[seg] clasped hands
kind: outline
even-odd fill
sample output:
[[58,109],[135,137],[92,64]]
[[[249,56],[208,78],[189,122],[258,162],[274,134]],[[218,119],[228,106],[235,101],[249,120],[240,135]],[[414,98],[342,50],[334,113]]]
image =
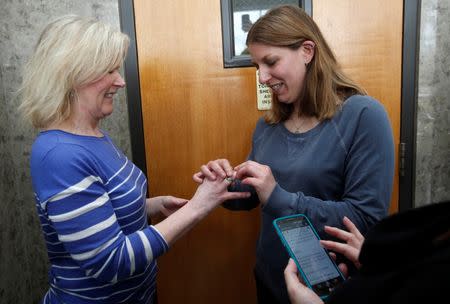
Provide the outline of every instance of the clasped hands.
[[199,172],[198,172],[193,175],[193,180],[198,183],[202,183],[205,178],[209,180],[215,180],[218,178],[226,179],[225,178],[239,179],[244,184],[249,185],[254,187],[262,205],[266,203],[276,185],[276,182],[269,166],[260,164],[254,161],[246,161],[233,168],[227,159],[216,159],[218,160],[209,161],[206,165],[202,165]]

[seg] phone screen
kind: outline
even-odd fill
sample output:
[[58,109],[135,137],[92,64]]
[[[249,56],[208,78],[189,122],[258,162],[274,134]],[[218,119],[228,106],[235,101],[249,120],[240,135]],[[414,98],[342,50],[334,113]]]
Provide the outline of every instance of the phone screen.
[[319,239],[312,226],[305,216],[295,216],[276,221],[277,225],[290,249],[296,260],[304,277],[308,282],[312,290],[322,297],[326,297],[331,292],[333,288],[340,284],[344,279],[325,249],[320,244]]

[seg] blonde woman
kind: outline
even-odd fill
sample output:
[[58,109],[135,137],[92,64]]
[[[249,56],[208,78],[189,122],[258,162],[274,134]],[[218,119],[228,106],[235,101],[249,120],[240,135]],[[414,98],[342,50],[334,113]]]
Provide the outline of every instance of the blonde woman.
[[323,239],[328,237],[323,230],[324,225],[341,227],[341,219],[347,215],[363,234],[378,221],[387,215],[392,190],[394,170],[394,149],[392,132],[386,112],[381,104],[369,96],[343,72],[315,22],[299,7],[286,5],[274,8],[254,23],[248,34],[247,45],[251,59],[258,70],[260,82],[269,86],[273,94],[272,108],[265,117],[257,122],[252,141],[252,149],[247,161],[233,168],[227,159],[214,160],[202,166],[200,172],[194,174],[194,180],[200,182],[206,179],[214,180],[218,176],[222,178],[228,176],[241,180],[242,185],[254,187],[254,195],[248,200],[226,202],[226,207],[234,209],[249,209],[260,204],[262,212],[261,230],[257,245],[255,275],[259,303],[289,303],[282,272],[289,258],[272,225],[274,218],[300,213],[307,214]]
[[[26,118],[40,131],[32,147],[31,160],[31,173],[37,208],[50,260],[49,282],[50,287],[42,303],[153,303],[157,270],[156,259],[167,251],[174,241],[226,199],[244,197],[246,195],[227,192],[228,180],[206,181],[199,187],[191,200],[165,196],[146,199],[147,181],[143,174],[114,144],[108,134],[99,128],[99,122],[113,112],[113,96],[126,85],[118,71],[121,66],[129,44],[128,36],[96,20],[72,16],[64,16],[49,24],[42,33],[35,50],[25,70],[21,91],[22,101],[20,108]],[[148,226],[147,217],[158,213],[171,216],[153,226]]]

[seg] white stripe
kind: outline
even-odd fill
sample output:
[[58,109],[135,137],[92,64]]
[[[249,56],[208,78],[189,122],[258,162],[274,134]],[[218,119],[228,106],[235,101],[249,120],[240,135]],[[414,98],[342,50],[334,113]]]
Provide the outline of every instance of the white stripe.
[[92,279],[89,277],[74,277],[70,278],[61,276],[55,276],[57,279],[70,281],[73,280],[81,280]]
[[53,251],[47,250],[48,253],[53,254],[67,254],[67,251],[58,251],[60,252],[56,251]]
[[126,158],[126,162],[124,164],[114,175],[110,177],[108,181],[105,184],[105,186],[109,184],[109,182],[121,172],[126,166],[128,162],[128,158]]
[[50,283],[52,288],[59,290],[61,292],[72,295],[72,296],[83,299],[92,300],[103,300],[108,299],[110,298],[109,294],[108,296],[93,298],[95,297],[91,297],[83,296],[81,295],[76,293],[70,292],[66,289],[63,289],[56,286],[51,283]]
[[50,260],[55,259],[67,258],[71,258],[71,255],[70,254],[66,254],[68,255],[56,256],[49,257]]
[[135,270],[135,257],[133,247],[132,248],[131,243],[129,240],[128,236],[125,237],[126,246],[128,253],[128,254],[130,261],[131,266],[130,267],[130,275],[133,275]]
[[125,196],[134,191],[134,189],[136,189],[137,184],[141,175],[142,175],[142,173],[141,171],[135,181],[134,185],[130,190],[123,194],[115,197],[113,198],[112,199],[112,200],[116,200]]
[[90,236],[113,225],[115,222],[116,224],[116,218],[115,214],[112,214],[111,217],[99,223],[81,231],[75,233],[64,235],[60,235],[58,236],[61,242],[68,242],[77,241]]
[[[120,269],[121,262],[123,258],[123,253],[125,246],[125,242],[122,242],[122,244],[120,248],[120,252],[119,257],[116,261],[117,261],[117,268]],[[117,275],[118,275],[116,272],[115,278],[112,280],[117,281]]]
[[59,268],[64,269],[78,269],[81,267],[75,266],[65,266],[52,264],[51,267]]
[[49,291],[50,289],[49,299],[50,303],[52,302],[52,298],[56,298],[55,297],[59,300],[57,294],[53,289],[50,285],[50,287]]
[[[153,293],[155,289],[155,287],[156,279],[155,281],[156,275],[156,271],[154,271],[156,267],[156,263],[152,263],[148,265],[153,265],[152,269],[151,270],[148,274],[142,281],[139,285],[134,288],[138,289],[141,288],[144,284],[150,277],[150,279],[152,282],[150,286],[149,285],[150,289],[153,289]],[[130,294],[128,297],[119,302],[120,303],[126,302],[130,297],[134,296],[134,294]],[[147,267],[145,271],[146,272],[148,268],[149,267]],[[149,276],[152,275],[151,277]]]
[[80,261],[81,261],[89,259],[93,257],[105,249],[113,243],[121,236],[122,232],[119,232],[116,236],[107,242],[96,248],[90,251],[78,254],[72,254],[73,259]]
[[[86,299],[96,300],[107,299],[115,295],[122,293],[127,292],[134,289],[139,289],[146,282],[148,278],[149,278],[151,274],[153,278],[152,286],[154,287],[155,283],[155,279],[156,273],[155,269],[156,267],[156,263],[152,263],[154,264],[148,264],[143,272],[135,276],[127,278],[123,281],[126,281],[140,277],[144,275],[146,275],[146,277],[142,279],[142,282],[138,285],[128,289],[115,292],[110,295],[103,297],[95,298],[87,297],[74,293],[68,292],[67,289],[60,289],[55,286],[54,287],[64,292],[74,295],[74,296]],[[115,284],[109,283],[106,284],[95,288],[100,288],[102,287],[114,285]],[[132,296],[134,296],[134,294],[130,294],[127,298],[120,302],[121,303],[125,301],[131,297]],[[152,267],[148,273],[148,271],[150,266],[152,266]]]
[[[109,263],[115,254],[118,248],[115,248],[109,255],[107,260],[104,262],[102,267],[93,275],[94,278],[98,278],[103,271]],[[113,277],[113,280],[109,283],[116,283]]]
[[137,231],[137,233],[141,240],[143,244],[145,251],[146,256],[147,258],[147,262],[151,262],[153,259],[153,255],[149,240],[147,238],[143,231]]
[[[142,214],[139,218],[132,222],[122,226],[122,228],[123,228],[133,225],[138,222],[146,218],[147,215],[146,214]],[[145,222],[147,221],[145,220],[144,220]]]
[[[149,299],[151,298],[149,297],[153,294],[154,290],[153,288],[153,291],[150,287],[149,289],[147,289],[144,293],[139,299],[139,301],[142,301],[144,298]],[[150,296],[147,295],[151,290],[151,292]]]
[[47,244],[52,245],[56,245],[63,244],[59,241],[54,242],[46,241],[46,242]]
[[145,204],[141,206],[133,212],[117,218],[118,220],[122,220],[134,215],[137,213],[142,212],[145,214],[146,214],[145,210],[142,210],[142,207],[145,207]]
[[76,193],[83,191],[89,187],[92,183],[97,182],[97,181],[102,182],[102,181],[99,177],[93,176],[92,175],[83,179],[83,180],[76,184],[69,187],[48,199],[48,202],[52,202],[60,200],[73,194]]
[[[95,289],[99,289],[110,286],[116,284],[114,283],[108,283],[98,286],[89,287],[83,288],[65,288],[65,290],[68,290],[76,292],[82,291],[86,291]],[[114,277],[117,278],[117,275]],[[133,288],[135,288],[134,286]]]
[[133,204],[137,201],[141,199],[144,193],[145,186],[145,182],[144,182],[141,187],[141,191],[139,197],[137,198],[133,201],[123,206],[116,208],[114,208],[115,211],[118,210],[125,208]]
[[[52,287],[61,291],[62,292],[73,295],[73,296],[84,299],[93,300],[104,300],[119,294],[128,292],[140,288],[143,284],[153,272],[152,268],[152,272],[148,273],[147,277],[142,280],[144,281],[137,286],[136,286],[126,289],[115,292],[107,296],[99,297],[93,298],[95,297],[89,297],[81,295],[76,293],[70,292],[66,289],[59,288],[52,283],[50,283],[51,287]],[[134,294],[130,294],[125,300],[129,299]],[[155,266],[155,264],[153,264],[153,269]],[[111,285],[113,284],[108,284]],[[103,285],[106,286],[108,285]]]
[[[148,264],[142,273],[140,273],[134,276],[130,276],[130,277],[124,279],[123,282],[138,278],[144,275],[148,272],[148,270],[151,265],[152,264]],[[82,280],[87,280],[92,278],[90,277],[85,277],[71,278],[60,276],[54,276],[57,278],[63,280],[69,281]],[[147,275],[147,276],[153,273],[153,268],[154,270],[155,266],[154,264],[151,270]],[[102,286],[109,286],[113,285],[113,283],[109,283],[104,285]],[[66,267],[69,268],[78,268],[79,270],[79,267]],[[57,268],[61,268],[63,267],[59,267]],[[56,265],[51,265],[54,266]]]
[[82,215],[88,212],[104,205],[109,199],[107,193],[105,193],[92,202],[72,211],[57,215],[51,216],[48,218],[54,222],[60,222],[70,220],[77,217]]
[[[153,281],[152,283],[142,296],[139,298],[139,302],[140,301],[144,300],[144,298],[149,300],[145,303],[147,304],[150,303],[150,299],[151,300],[156,289],[155,286],[156,281]],[[148,292],[151,292],[149,295]],[[152,287],[154,288],[151,288]]]
[[168,243],[163,236],[155,226],[151,225],[151,228],[159,235],[166,245],[167,248],[169,248],[169,244]]
[[44,300],[43,298],[43,303],[46,304],[47,302],[47,296],[48,296],[50,291],[48,291],[45,295]]
[[119,184],[114,188],[107,193],[110,194],[115,191],[115,190],[119,188],[130,179],[131,175],[132,176],[134,169],[135,166],[133,166],[131,171],[129,175],[128,175],[126,179],[125,179]]

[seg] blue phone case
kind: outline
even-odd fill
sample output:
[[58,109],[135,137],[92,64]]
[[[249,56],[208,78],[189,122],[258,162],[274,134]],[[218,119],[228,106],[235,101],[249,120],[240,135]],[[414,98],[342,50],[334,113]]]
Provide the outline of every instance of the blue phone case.
[[[288,252],[290,256],[295,262],[300,273],[304,281],[308,288],[313,289],[309,281],[298,262],[293,252],[282,233],[278,226],[278,222],[282,221],[289,218],[302,217],[306,220],[314,233],[318,240],[320,240],[320,238],[316,231],[314,227],[307,216],[303,214],[294,214],[296,215],[292,215],[278,218],[274,220],[273,221],[273,225],[284,246]],[[345,280],[345,279],[343,275],[333,260],[330,261],[332,261],[340,276]],[[322,296],[319,298],[324,299],[325,299],[329,296]],[[325,251],[327,251],[326,248]]]

